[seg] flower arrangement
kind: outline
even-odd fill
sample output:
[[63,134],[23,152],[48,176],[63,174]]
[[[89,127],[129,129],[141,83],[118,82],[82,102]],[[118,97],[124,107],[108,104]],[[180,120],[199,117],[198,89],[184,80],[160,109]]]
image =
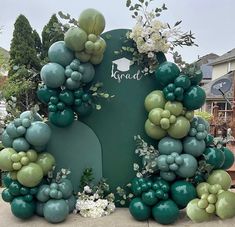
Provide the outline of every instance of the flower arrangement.
[[175,47],[180,46],[189,46],[196,45],[194,42],[194,36],[191,31],[189,32],[183,32],[179,26],[182,21],[178,21],[172,26],[159,20],[158,18],[164,10],[168,10],[165,4],[162,5],[162,7],[150,10],[149,7],[150,3],[154,0],[138,0],[137,3],[133,3],[133,0],[127,0],[126,5],[131,12],[133,13],[132,16],[136,21],[136,23],[129,33],[127,33],[127,39],[133,41],[133,48],[129,48],[125,46],[122,47],[122,50],[116,51],[117,55],[120,51],[127,51],[132,52],[133,58],[132,57],[133,62],[137,63],[143,67],[142,73],[146,74],[153,73],[156,69],[159,62],[159,54],[162,58],[162,53],[168,53],[170,50],[172,54]]
[[93,177],[92,169],[86,169],[84,172],[80,182],[81,186],[82,188],[83,186],[83,191],[78,193],[78,197],[75,208],[74,213],[78,213],[82,216],[88,218],[97,218],[109,215],[110,214],[115,211],[115,206],[114,202],[115,198],[113,193],[109,193],[109,185],[107,184],[105,179],[101,179],[98,183],[97,185],[92,185]]

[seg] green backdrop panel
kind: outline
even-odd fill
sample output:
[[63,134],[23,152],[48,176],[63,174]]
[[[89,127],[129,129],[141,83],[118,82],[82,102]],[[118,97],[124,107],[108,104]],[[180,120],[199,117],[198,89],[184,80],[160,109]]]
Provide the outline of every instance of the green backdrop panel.
[[50,124],[52,132],[52,136],[50,141],[47,147],[47,151],[51,153],[55,157],[56,161],[56,166],[57,170],[62,168],[71,169],[71,174],[69,178],[71,179],[74,186],[76,192],[79,188],[79,182],[84,169],[92,167],[94,171],[94,176],[96,181],[100,180],[102,176],[102,156],[101,145],[96,135],[87,125],[83,123],[78,121],[74,121],[72,125],[66,128],[60,128]]
[[104,57],[103,62],[96,67],[96,71],[95,80],[103,83],[106,91],[110,94],[115,95],[115,97],[109,101],[101,101],[102,110],[94,111],[90,116],[82,120],[94,130],[100,141],[102,147],[103,163],[103,176],[108,179],[112,190],[118,186],[122,186],[129,182],[134,175],[133,166],[133,162],[137,162],[137,158],[134,153],[135,145],[133,137],[138,134],[148,141],[151,140],[145,135],[144,128],[144,123],[147,118],[147,114],[144,108],[144,100],[147,94],[154,90],[155,86],[154,76],[143,76],[140,71],[140,68],[136,65],[130,65],[131,56],[125,52],[124,52],[117,55],[113,52],[121,50],[122,46],[127,46],[131,47],[131,44],[124,41],[128,30],[126,29],[108,31],[101,36],[106,40],[107,46]]

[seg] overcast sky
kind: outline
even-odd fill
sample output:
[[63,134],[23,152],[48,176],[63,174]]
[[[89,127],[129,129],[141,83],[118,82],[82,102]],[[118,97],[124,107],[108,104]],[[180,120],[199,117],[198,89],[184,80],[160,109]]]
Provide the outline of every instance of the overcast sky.
[[[220,55],[234,48],[235,48],[235,0],[229,0],[154,0],[153,5],[161,5],[164,1],[169,9],[161,15],[161,20],[172,24],[178,20],[184,20],[181,26],[184,31],[192,30],[196,37],[196,41],[199,47],[187,47],[178,50],[186,61],[191,62],[197,59],[198,55],[201,56],[212,52]],[[91,7],[100,10],[104,15],[106,19],[106,30],[121,28],[131,28],[135,22],[131,17],[129,12],[125,5],[126,0],[42,0],[0,0],[0,26],[3,26],[3,31],[0,37],[0,46],[8,50],[10,47],[15,20],[19,14],[24,14],[28,19],[32,27],[40,34],[44,26],[48,21],[53,13],[57,13],[59,11],[70,13],[73,17],[77,18],[80,12],[85,9]]]

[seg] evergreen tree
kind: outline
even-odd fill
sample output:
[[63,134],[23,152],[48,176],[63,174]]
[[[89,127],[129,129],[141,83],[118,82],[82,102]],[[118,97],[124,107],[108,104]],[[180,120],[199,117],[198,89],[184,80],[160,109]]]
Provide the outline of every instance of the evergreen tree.
[[35,29],[33,31],[33,35],[32,33],[35,45],[35,47],[37,54],[38,57],[41,55],[42,47],[41,39],[39,35]]
[[59,41],[64,39],[64,36],[61,24],[60,24],[56,15],[57,14],[53,14],[48,23],[46,26],[44,26],[42,33],[42,54],[41,59],[43,59],[47,58],[48,50],[49,48],[54,42]]
[[10,53],[10,65],[9,76],[13,75],[15,72],[15,66],[19,67],[26,66],[26,68],[33,68],[39,70],[40,68],[40,62],[35,49],[35,43],[33,35],[32,28],[29,23],[27,19],[24,15],[20,15],[16,20],[14,27],[13,38],[11,42]]

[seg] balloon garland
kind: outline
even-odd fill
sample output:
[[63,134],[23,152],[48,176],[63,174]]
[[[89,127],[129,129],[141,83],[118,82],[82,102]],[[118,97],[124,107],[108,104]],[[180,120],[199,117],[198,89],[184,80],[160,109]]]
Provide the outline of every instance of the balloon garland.
[[[0,151],[0,169],[9,172],[4,177],[3,181],[6,188],[2,193],[3,200],[10,203],[12,214],[21,219],[27,219],[36,214],[45,218],[48,222],[57,223],[64,221],[68,215],[73,211],[77,200],[73,194],[73,187],[71,181],[65,178],[47,180],[48,173],[53,170],[56,160],[50,153],[44,152],[47,144],[51,136],[51,130],[49,125],[43,121],[40,115],[31,111],[25,111],[16,119],[8,124],[2,135],[2,142],[5,148]],[[49,122],[59,127],[67,127],[71,125],[76,118],[90,114],[93,108],[93,104],[92,95],[89,91],[89,87],[95,75],[95,70],[93,65],[101,64],[106,46],[105,42],[99,35],[103,32],[105,25],[105,20],[102,14],[94,9],[87,9],[80,14],[79,21],[79,27],[71,27],[65,34],[64,41],[59,41],[52,44],[48,51],[48,57],[50,62],[43,66],[40,73],[43,85],[38,88],[37,95],[39,101],[48,106],[49,118]]]
[[[176,221],[179,216],[179,210],[186,208],[187,215],[193,222],[201,222],[209,220],[214,213],[222,219],[230,218],[235,216],[235,194],[229,191],[231,184],[231,178],[225,170],[231,167],[234,161],[234,155],[228,148],[224,147],[219,148],[214,145],[213,140],[213,136],[209,134],[209,123],[200,117],[194,116],[194,110],[198,109],[204,104],[206,96],[204,90],[198,85],[202,79],[202,72],[198,70],[192,78],[182,73],[176,64],[166,61],[159,65],[155,73],[157,90],[152,91],[145,99],[144,105],[148,114],[148,118],[145,123],[145,131],[148,136],[158,141],[158,155],[153,155],[143,162],[155,162],[154,173],[147,177],[134,178],[131,183],[131,190],[134,196],[129,206],[129,210],[132,216],[137,220],[141,221],[149,219],[152,216],[159,224],[170,224]],[[205,171],[201,169],[200,164],[202,160],[214,170],[207,176]]]

